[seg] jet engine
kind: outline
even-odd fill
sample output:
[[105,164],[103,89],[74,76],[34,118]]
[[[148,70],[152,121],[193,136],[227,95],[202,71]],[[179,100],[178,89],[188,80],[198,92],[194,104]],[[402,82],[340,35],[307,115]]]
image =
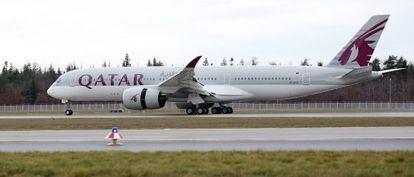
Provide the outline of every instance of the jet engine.
[[123,93],[122,99],[123,101],[124,106],[129,109],[138,110],[152,109],[156,109],[164,107],[167,99],[158,89],[152,88],[148,88],[140,86],[136,86],[136,87],[126,89]]

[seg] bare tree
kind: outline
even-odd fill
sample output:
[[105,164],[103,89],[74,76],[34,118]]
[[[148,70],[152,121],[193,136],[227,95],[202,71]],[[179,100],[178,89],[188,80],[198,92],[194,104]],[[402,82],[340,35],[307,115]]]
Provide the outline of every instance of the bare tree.
[[244,66],[245,64],[245,63],[244,59],[241,59],[239,63],[240,66]]
[[227,62],[226,58],[223,58],[222,63],[221,61],[221,66],[227,66]]
[[258,65],[259,61],[258,63],[258,58],[256,57],[252,57],[251,60],[251,65],[254,66]]

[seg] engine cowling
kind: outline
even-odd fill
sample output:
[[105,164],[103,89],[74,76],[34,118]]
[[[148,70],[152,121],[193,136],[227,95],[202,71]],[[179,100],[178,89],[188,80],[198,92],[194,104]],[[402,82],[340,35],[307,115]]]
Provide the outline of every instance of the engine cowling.
[[167,98],[161,94],[161,93],[158,89],[142,87],[143,86],[139,86],[135,87],[126,89],[123,93],[123,98],[122,96],[124,106],[129,109],[138,110],[152,109],[156,109],[164,107],[166,102]]

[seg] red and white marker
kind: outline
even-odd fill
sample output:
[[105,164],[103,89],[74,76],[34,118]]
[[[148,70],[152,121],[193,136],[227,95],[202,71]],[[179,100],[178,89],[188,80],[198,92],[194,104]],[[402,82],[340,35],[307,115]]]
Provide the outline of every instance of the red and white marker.
[[112,139],[112,143],[108,143],[107,145],[111,146],[122,145],[121,143],[117,143],[118,138],[119,139],[123,139],[123,135],[121,133],[120,134],[118,129],[117,127],[113,127],[111,131],[105,138],[106,139]]

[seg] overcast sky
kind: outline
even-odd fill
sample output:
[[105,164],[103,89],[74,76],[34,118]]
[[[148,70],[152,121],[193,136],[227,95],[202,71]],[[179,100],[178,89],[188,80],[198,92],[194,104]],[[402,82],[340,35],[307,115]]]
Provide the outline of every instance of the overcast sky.
[[265,1],[259,0],[152,0],[145,1],[129,0],[116,1],[98,0],[29,0],[25,1],[17,0],[10,1],[0,0],[0,67],[5,59],[19,66],[27,62],[37,62],[43,67],[51,65],[63,67],[71,62],[84,67],[101,66],[104,61],[110,61],[112,66],[120,65],[126,52],[131,56],[133,66],[144,66],[149,58],[157,57],[169,65],[182,66],[197,55],[201,55],[218,64],[224,57],[247,60],[254,56],[258,57],[260,64],[265,65],[272,61],[286,65],[297,65],[305,58],[309,58],[314,63],[321,61],[328,63],[334,56],[372,15],[381,14],[392,14],[373,57],[385,58],[389,54],[401,55],[410,59],[414,59],[414,0],[348,0],[344,1],[306,0]]

